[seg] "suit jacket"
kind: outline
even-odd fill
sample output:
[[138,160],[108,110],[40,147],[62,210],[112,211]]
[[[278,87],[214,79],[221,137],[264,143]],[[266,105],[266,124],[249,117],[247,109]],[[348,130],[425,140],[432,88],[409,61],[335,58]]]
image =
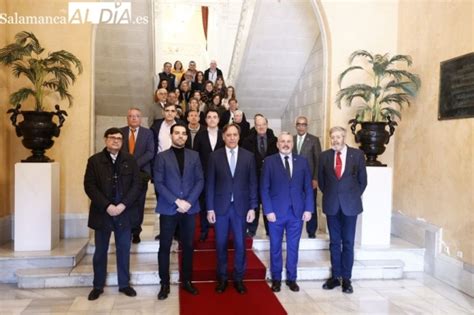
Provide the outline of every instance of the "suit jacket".
[[188,214],[193,214],[200,211],[200,206],[198,200],[204,186],[203,174],[198,154],[190,149],[185,149],[184,154],[184,164],[183,175],[181,176],[177,159],[173,149],[168,149],[158,154],[155,161],[154,172],[154,176],[155,189],[158,196],[158,200],[155,212],[166,215],[173,215],[177,214],[175,201],[179,198],[187,201],[193,206],[189,209]]
[[[307,133],[304,140],[299,154],[307,159],[309,165],[313,180],[317,180],[319,157],[321,153],[321,146],[319,138],[311,134]],[[297,135],[293,136],[294,141],[293,154],[297,154]]]
[[262,174],[260,181],[260,192],[265,215],[274,212],[277,218],[284,216],[288,209],[292,208],[294,215],[298,218],[302,218],[304,211],[314,212],[314,198],[313,189],[311,183],[311,175],[307,161],[304,157],[297,155],[292,155],[293,170],[291,179],[289,178],[286,170],[279,153],[266,157],[263,167]]
[[217,216],[226,214],[231,203],[232,195],[234,199],[234,208],[237,214],[241,216],[246,216],[248,210],[256,208],[258,204],[257,180],[255,166],[255,160],[253,154],[242,148],[238,148],[236,167],[234,177],[232,177],[228,159],[227,158],[225,146],[210,154],[206,179],[206,204],[208,210],[214,210]]
[[318,174],[318,185],[323,194],[323,212],[327,215],[335,215],[340,208],[345,215],[357,215],[363,211],[361,196],[367,185],[367,175],[364,155],[361,150],[353,148],[347,146],[347,154],[345,164],[344,172],[339,180],[337,179],[334,168],[334,159],[335,151],[331,149],[324,151],[320,156]]
[[256,160],[257,176],[259,179],[265,157],[278,153],[278,150],[276,144],[278,139],[274,135],[273,131],[271,129],[267,129],[267,149],[264,155],[260,154],[258,147],[259,142],[258,144],[257,133],[254,127],[249,131],[249,136],[243,141],[242,146],[246,149],[254,154]]
[[127,207],[121,214],[113,218],[105,211],[110,204],[114,204],[115,191],[113,191],[113,185],[112,181],[114,176],[114,165],[108,152],[105,148],[104,150],[91,156],[88,160],[84,180],[84,188],[86,193],[91,200],[88,221],[88,226],[92,229],[96,230],[107,229],[112,230],[112,220],[118,220],[119,226],[126,228],[130,227],[134,215],[136,215],[134,205],[139,195],[142,184],[137,164],[133,156],[123,151],[119,152],[115,163],[118,163],[118,182],[121,188],[121,200],[117,203],[122,203]]
[[[155,152],[159,151],[158,150],[159,140],[159,133],[162,125],[164,121],[164,118],[156,120],[155,120],[153,124],[150,128],[150,129],[153,133]],[[183,123],[184,125],[184,122],[179,119],[175,118],[175,123]],[[190,136],[190,131],[186,128],[188,136],[188,139]],[[188,148],[189,148],[187,144],[186,146]]]
[[[204,73],[204,77],[205,81],[209,80],[209,78],[210,68],[208,68]],[[222,78],[223,76],[223,75],[222,71],[218,68],[216,68],[217,73],[217,77],[221,76]]]
[[[153,132],[150,129],[140,126],[138,132],[136,139],[135,146],[135,150],[133,156],[135,159],[140,170],[141,171],[147,173],[151,178],[152,174],[151,168],[153,160],[156,150],[154,144]],[[124,139],[122,147],[122,151],[129,153],[129,144],[130,128],[128,126],[120,128],[124,135]]]
[[150,106],[150,108],[148,118],[148,128],[149,128],[153,125],[154,121],[160,119],[164,118],[163,115],[164,105],[166,104],[162,104],[159,102],[157,102]]
[[[219,128],[221,129],[230,122],[229,121],[229,120],[231,116],[230,114],[230,110],[225,110],[227,111],[223,112],[220,118],[219,124]],[[247,122],[245,114],[243,112],[242,121],[243,122]]]
[[218,149],[222,148],[226,145],[223,140],[221,130],[218,130],[217,137],[217,141],[214,150],[212,149],[207,128],[205,127],[199,131],[196,135],[194,141],[193,150],[198,151],[204,174],[207,174],[207,167],[209,159],[210,154]]

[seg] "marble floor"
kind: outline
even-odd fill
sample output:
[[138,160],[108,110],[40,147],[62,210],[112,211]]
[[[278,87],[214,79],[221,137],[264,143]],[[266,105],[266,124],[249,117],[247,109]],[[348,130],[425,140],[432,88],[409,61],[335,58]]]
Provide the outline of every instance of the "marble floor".
[[[474,299],[443,283],[423,273],[414,273],[401,280],[362,280],[354,281],[354,294],[350,295],[343,294],[340,290],[326,291],[321,289],[322,281],[299,281],[301,291],[297,293],[291,292],[285,286],[277,296],[289,314],[446,314],[474,314]],[[14,284],[0,284],[0,314],[161,314],[179,314],[179,308],[177,286],[172,286],[170,297],[164,301],[159,301],[155,298],[158,291],[158,286],[135,286],[138,296],[134,298],[127,297],[117,291],[117,287],[107,287],[104,294],[96,301],[88,301],[87,298],[90,288],[32,289],[18,289]]]

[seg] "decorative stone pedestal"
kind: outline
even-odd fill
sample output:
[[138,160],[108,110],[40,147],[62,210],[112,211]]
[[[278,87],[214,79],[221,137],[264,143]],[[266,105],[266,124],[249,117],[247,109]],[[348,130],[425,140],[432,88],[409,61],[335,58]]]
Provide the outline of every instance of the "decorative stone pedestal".
[[363,247],[390,247],[391,222],[392,204],[392,194],[393,170],[389,167],[367,167],[368,184],[362,198],[364,211],[358,216],[356,235],[356,242]]
[[59,242],[60,223],[59,210],[59,183],[60,165],[56,161],[55,163],[16,163],[15,168],[15,203],[14,226],[14,247],[15,251],[33,251],[50,250],[56,246]]

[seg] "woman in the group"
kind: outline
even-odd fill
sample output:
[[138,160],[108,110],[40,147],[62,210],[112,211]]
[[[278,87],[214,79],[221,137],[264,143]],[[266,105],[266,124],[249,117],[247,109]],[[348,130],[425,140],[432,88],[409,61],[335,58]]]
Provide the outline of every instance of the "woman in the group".
[[219,116],[220,119],[222,115],[226,110],[222,105],[221,102],[222,100],[220,95],[218,94],[214,94],[212,98],[212,101],[210,105],[209,104],[209,109],[213,109],[217,111]]
[[188,104],[189,104],[189,109],[186,111],[185,116],[186,117],[188,116],[188,112],[192,110],[198,111],[200,119],[199,122],[202,125],[206,125],[205,118],[205,114],[204,112],[200,110],[199,100],[197,98],[193,97],[191,97]]
[[199,110],[200,112],[204,112],[206,108],[206,104],[202,101],[201,94],[201,92],[199,91],[193,91],[193,98],[196,98],[198,102],[199,106]]
[[179,86],[180,83],[183,75],[184,73],[183,65],[182,65],[181,61],[177,60],[175,62],[172,70],[171,73],[175,75],[175,86]]
[[204,90],[206,81],[205,81],[203,72],[202,71],[198,71],[195,76],[195,79],[192,85],[192,90],[195,91],[202,91]]
[[158,99],[156,95],[157,91],[162,88],[166,89],[168,92],[168,81],[166,80],[161,80],[158,84],[157,89],[155,91],[154,99],[155,103],[158,102]]
[[224,98],[222,100],[222,106],[224,106],[228,111],[229,107],[228,101],[233,98],[237,98],[235,92],[235,90],[233,86],[228,86],[226,89],[226,93]]
[[212,98],[214,94],[214,86],[212,81],[209,80],[205,82],[205,86],[204,90],[201,94],[201,100],[208,106],[210,106],[212,102]]
[[221,99],[225,97],[226,92],[226,88],[224,80],[222,76],[218,76],[216,80],[216,82],[214,86],[214,94],[219,94],[221,98]]

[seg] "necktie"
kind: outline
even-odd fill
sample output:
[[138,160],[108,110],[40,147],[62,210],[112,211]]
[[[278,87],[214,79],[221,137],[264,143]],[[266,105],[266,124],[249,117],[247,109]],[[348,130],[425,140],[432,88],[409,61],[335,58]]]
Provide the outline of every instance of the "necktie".
[[302,136],[299,136],[298,134],[297,149],[297,153],[300,154],[302,145]]
[[342,175],[342,165],[341,152],[337,152],[336,156],[336,160],[335,173],[337,178],[340,179]]
[[233,178],[234,176],[236,165],[236,163],[235,150],[233,149],[230,150],[231,155],[230,162],[230,168],[232,176]]
[[133,155],[134,154],[135,146],[135,133],[136,129],[134,128],[130,128],[131,134],[130,132],[129,141],[129,153]]
[[262,136],[258,138],[260,139],[259,143],[259,151],[262,156],[265,155],[265,150],[264,137]]
[[285,156],[284,158],[285,162],[285,168],[287,172],[288,177],[291,179],[291,172],[289,162],[289,156]]

